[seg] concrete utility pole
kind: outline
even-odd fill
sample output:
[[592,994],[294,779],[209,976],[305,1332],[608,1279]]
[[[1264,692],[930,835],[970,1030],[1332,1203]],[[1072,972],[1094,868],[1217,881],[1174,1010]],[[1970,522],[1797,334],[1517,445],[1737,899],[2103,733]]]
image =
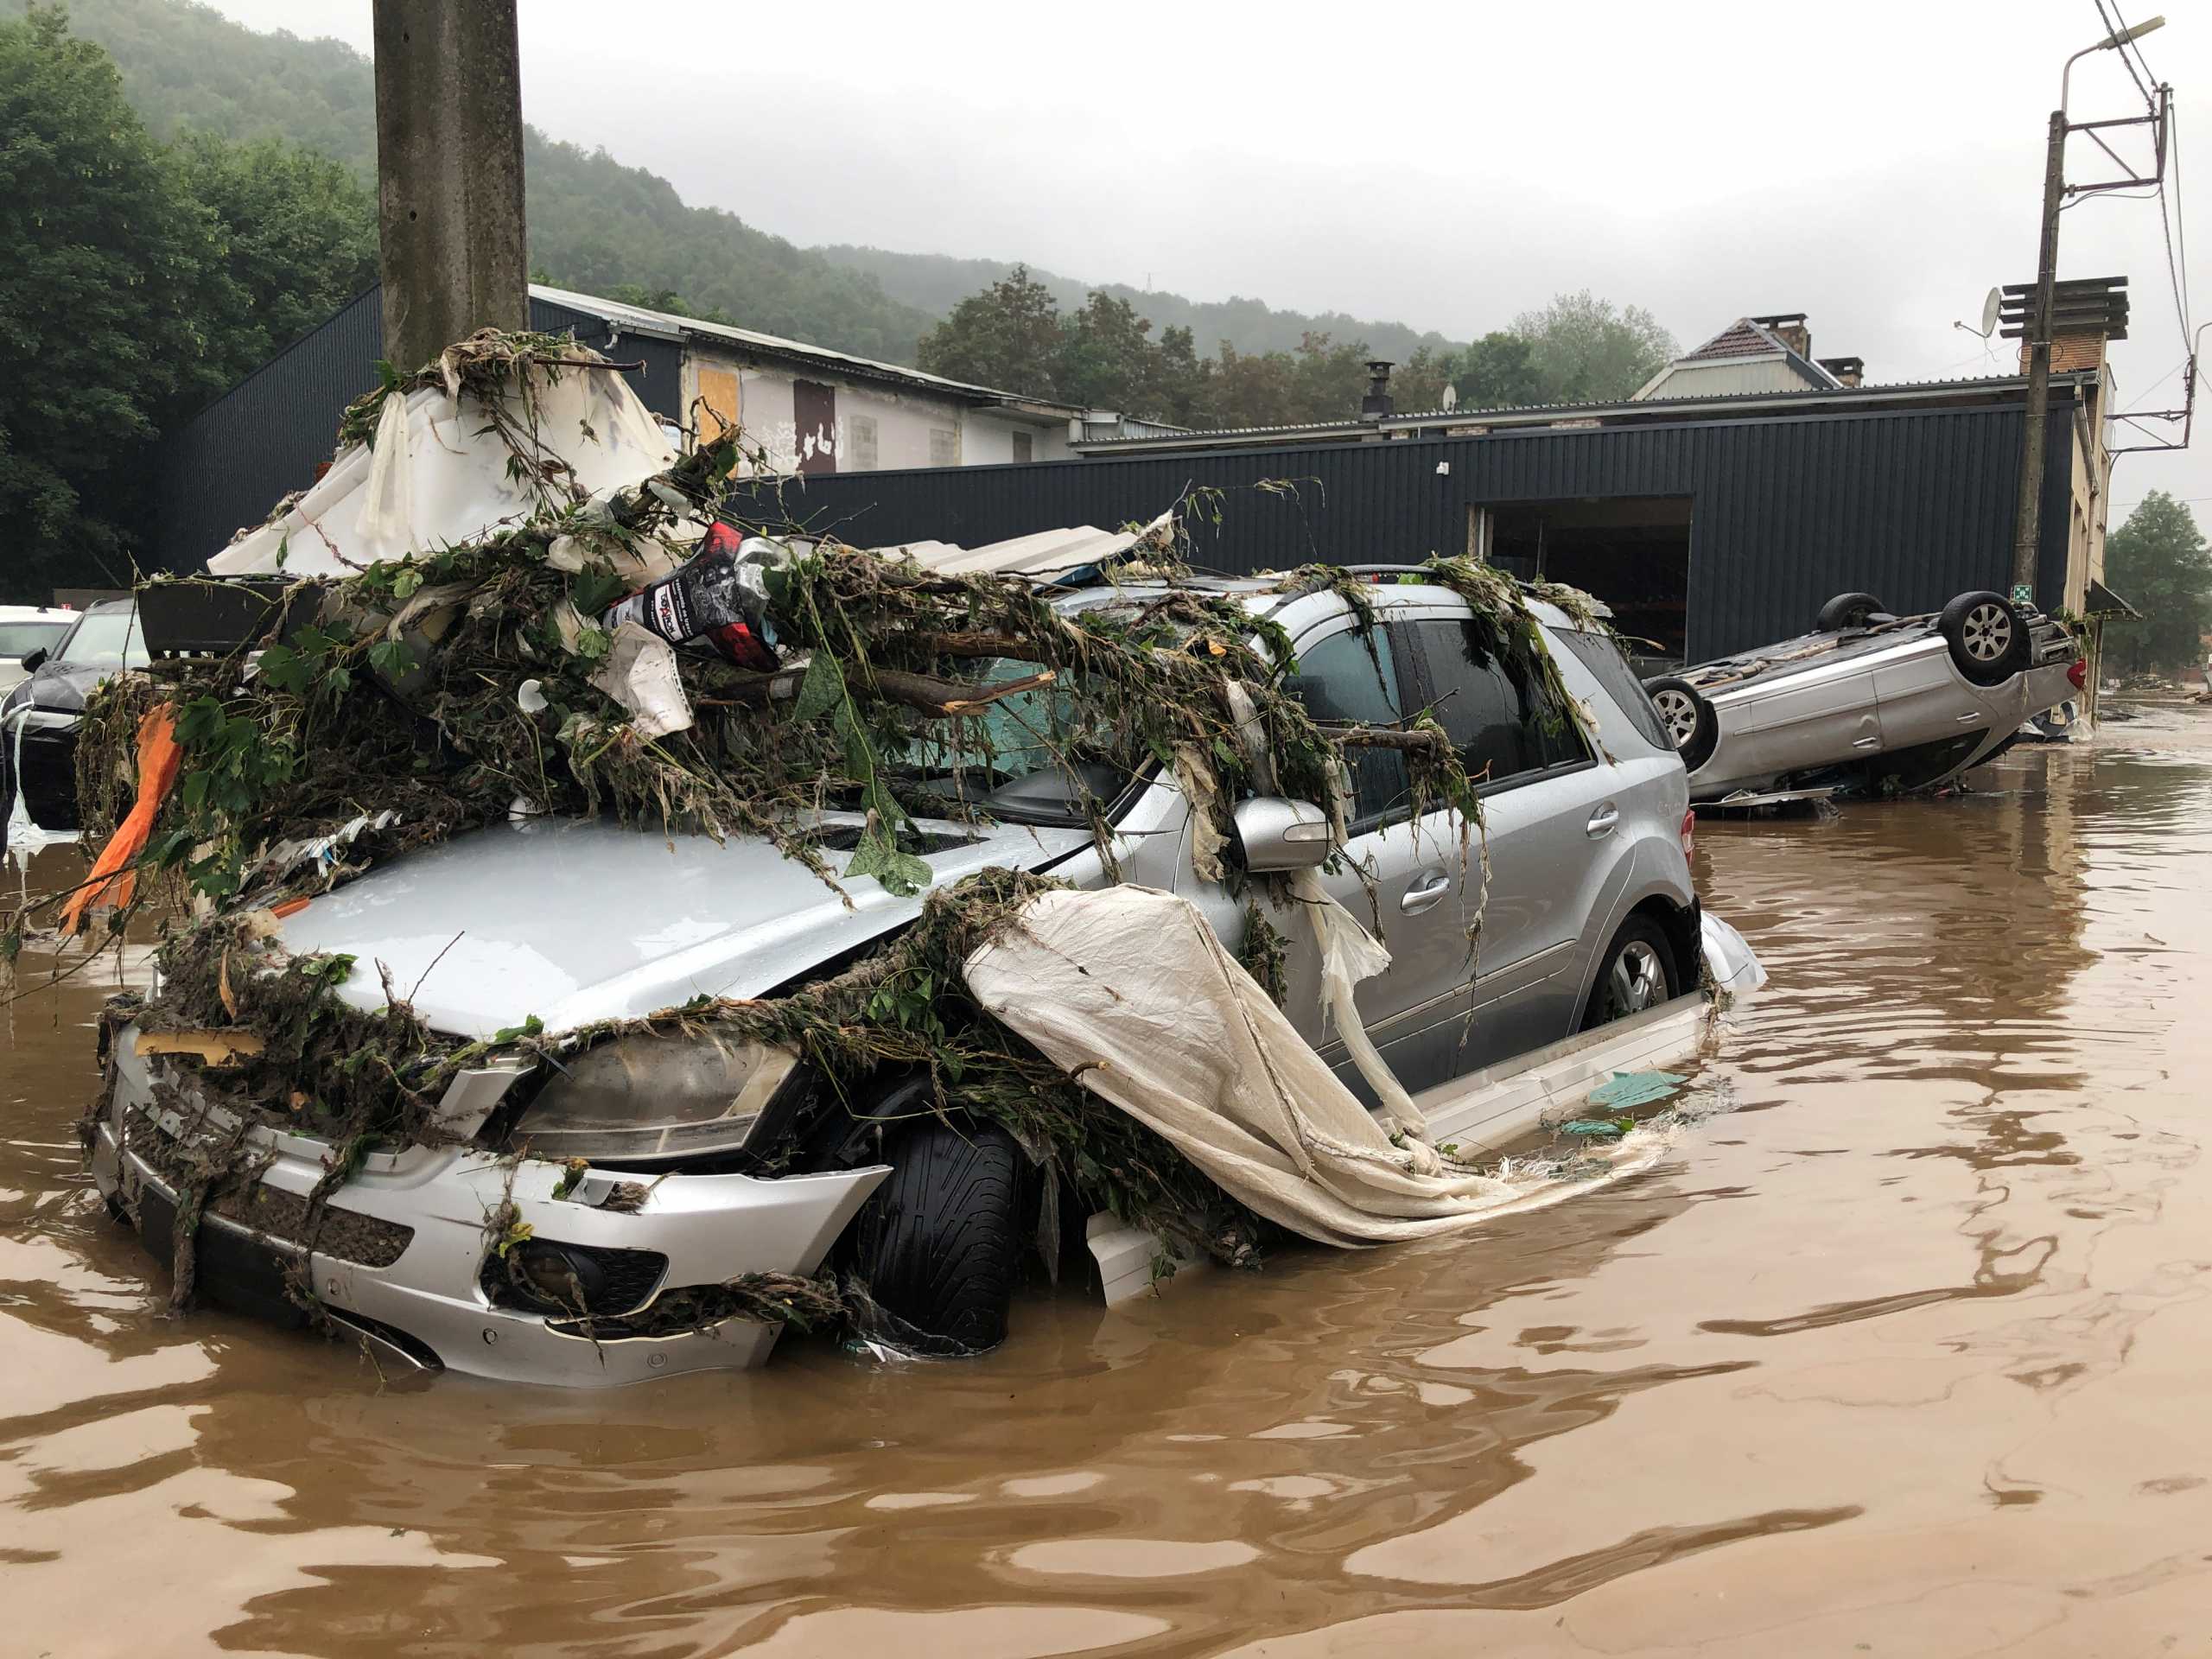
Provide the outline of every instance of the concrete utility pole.
[[516,0],[374,0],[373,33],[385,353],[402,371],[432,360],[448,345],[486,326],[519,330],[529,323]]
[[2030,357],[2020,491],[2017,508],[2011,597],[2016,605],[2033,603],[2040,543],[2040,499],[2044,467],[2059,214],[2063,205],[2064,152],[2069,123],[2063,108],[2051,113],[2043,205],[2037,278],[2028,332]]
[[[2032,308],[2025,332],[2030,356],[2020,488],[2017,509],[2011,598],[2017,604],[2033,603],[2040,542],[2040,499],[2044,467],[2059,217],[2066,191],[2063,175],[2066,140],[2071,128],[2067,111],[2071,68],[2079,59],[2098,51],[2114,50],[2164,26],[2162,15],[2108,37],[2068,57],[2062,74],[2061,105],[2050,114],[2042,212],[2038,269]],[[2090,123],[2090,127],[2126,124]]]

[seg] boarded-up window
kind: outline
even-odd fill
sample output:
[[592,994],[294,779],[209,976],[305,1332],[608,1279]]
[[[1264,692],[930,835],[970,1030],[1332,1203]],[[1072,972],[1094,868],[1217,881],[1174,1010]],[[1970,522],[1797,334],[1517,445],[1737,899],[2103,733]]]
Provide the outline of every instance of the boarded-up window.
[[933,467],[950,467],[959,463],[958,435],[956,430],[946,429],[931,429],[930,432],[930,464]]
[[1026,432],[1018,432],[1012,435],[1012,460],[1018,464],[1030,462],[1033,458],[1033,435]]
[[697,368],[698,403],[696,413],[696,437],[702,442],[710,442],[737,428],[741,416],[739,375],[734,369],[701,363]]
[[803,474],[830,474],[837,471],[836,451],[836,423],[835,389],[830,385],[801,379],[793,383],[797,470]]
[[844,471],[875,470],[879,466],[878,423],[874,417],[863,416],[848,416],[844,423],[845,430],[841,448]]

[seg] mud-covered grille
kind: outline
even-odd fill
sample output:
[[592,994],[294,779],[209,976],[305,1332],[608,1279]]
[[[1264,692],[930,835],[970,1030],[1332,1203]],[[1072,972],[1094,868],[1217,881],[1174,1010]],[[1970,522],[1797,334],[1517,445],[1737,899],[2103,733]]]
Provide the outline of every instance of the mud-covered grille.
[[517,1246],[508,1257],[487,1251],[480,1272],[479,1286],[493,1306],[551,1314],[577,1313],[571,1302],[540,1287],[525,1270],[527,1262],[510,1260],[517,1252],[556,1252],[572,1262],[589,1313],[601,1317],[624,1314],[642,1306],[660,1284],[669,1268],[667,1256],[657,1252],[574,1244],[550,1240],[532,1240]]
[[[377,1269],[396,1264],[415,1236],[411,1228],[327,1203],[310,1237],[307,1200],[301,1196],[240,1176],[208,1197],[201,1214],[232,1223],[277,1242],[356,1265]],[[182,1161],[174,1141],[143,1116],[131,1121],[127,1146],[172,1192],[184,1185]]]

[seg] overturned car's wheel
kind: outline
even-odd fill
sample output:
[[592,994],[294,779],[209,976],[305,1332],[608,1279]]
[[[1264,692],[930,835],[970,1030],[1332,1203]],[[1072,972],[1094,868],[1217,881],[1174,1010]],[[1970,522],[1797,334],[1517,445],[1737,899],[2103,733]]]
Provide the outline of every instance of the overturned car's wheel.
[[1690,772],[1697,770],[1711,757],[1717,741],[1717,717],[1711,703],[1687,681],[1672,676],[1647,681],[1644,687],[1670,738]]
[[950,1123],[929,1118],[904,1129],[887,1150],[893,1171],[870,1198],[855,1223],[855,1259],[871,1294],[882,1307],[921,1332],[977,1351],[1003,1342],[1020,1254],[1018,1218],[1020,1174],[1026,1161],[1012,1135],[995,1126]]
[[2008,601],[1993,591],[1973,591],[1957,595],[1943,608],[1937,626],[1961,673],[1974,684],[1995,685],[2029,666],[2031,647],[2027,629]]
[[1670,1001],[1677,993],[1677,976],[1669,940],[1656,922],[1645,916],[1633,916],[1621,926],[1609,944],[1586,1007],[1581,1029],[1588,1030]]
[[1885,613],[1885,608],[1876,596],[1866,593],[1853,592],[1835,595],[1821,607],[1816,615],[1814,631],[1823,632],[1864,627],[1872,615]]

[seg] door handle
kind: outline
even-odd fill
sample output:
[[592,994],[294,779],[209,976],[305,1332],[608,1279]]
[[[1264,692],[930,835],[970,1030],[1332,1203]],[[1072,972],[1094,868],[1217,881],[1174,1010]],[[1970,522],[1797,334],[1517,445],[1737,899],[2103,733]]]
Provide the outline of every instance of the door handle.
[[1416,914],[1433,907],[1445,898],[1452,886],[1450,878],[1441,870],[1431,870],[1423,873],[1402,897],[1398,906],[1402,913]]
[[1870,750],[1878,747],[1881,739],[1877,735],[1870,735],[1855,740],[1853,746],[1855,749]]
[[1612,803],[1607,803],[1596,810],[1586,824],[1586,833],[1594,839],[1609,834],[1618,826],[1621,815]]

